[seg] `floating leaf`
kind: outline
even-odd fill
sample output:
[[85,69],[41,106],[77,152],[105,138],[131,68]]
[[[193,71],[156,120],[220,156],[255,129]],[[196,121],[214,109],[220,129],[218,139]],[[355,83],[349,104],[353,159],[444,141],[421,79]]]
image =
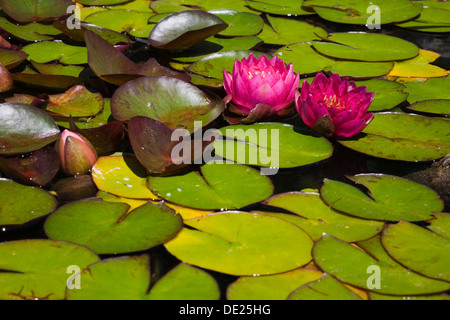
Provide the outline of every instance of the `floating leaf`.
[[24,240],[5,242],[0,243],[0,268],[2,271],[0,274],[0,296],[2,300],[60,300],[64,299],[67,281],[70,276],[70,266],[76,266],[80,268],[84,268],[90,264],[99,261],[99,257],[90,250],[84,247],[67,242],[42,239],[32,239],[28,240]]
[[270,274],[283,272],[297,268],[308,263],[311,258],[312,239],[299,228],[285,221],[272,217],[242,212],[227,212],[208,215],[192,219],[185,220],[185,224],[195,229],[184,228],[174,239],[165,244],[168,251],[182,261],[216,271],[234,275]]
[[267,212],[261,213],[277,217],[286,220],[295,224],[304,230],[316,241],[325,233],[333,236],[345,241],[353,242],[367,239],[375,235],[381,231],[383,223],[378,221],[361,219],[356,218],[340,213],[324,203],[321,199],[319,194],[315,193],[297,192],[290,192],[288,193],[278,194],[271,197],[263,202],[264,204],[284,209],[294,213],[295,215],[279,213],[273,213]]
[[325,203],[335,209],[350,215],[368,219],[385,220],[396,221],[400,220],[417,221],[427,220],[432,218],[432,213],[441,211],[443,208],[443,203],[436,192],[418,183],[402,178],[394,176],[381,174],[361,174],[354,176],[348,178],[358,184],[362,185],[368,189],[368,196],[357,188],[341,182],[326,179],[320,190],[321,196]]
[[434,99],[432,100],[418,101],[406,107],[410,111],[422,113],[439,115],[446,116],[450,116],[450,99]]
[[81,201],[73,202],[61,207],[48,217],[44,226],[45,231],[49,238],[69,241],[83,245],[100,254],[124,253],[144,250],[162,243],[174,237],[182,226],[182,220],[179,215],[175,215],[173,210],[161,203],[157,204],[148,203],[128,213],[128,205],[124,203],[105,202],[99,199],[86,199]]
[[291,63],[293,64],[294,72],[297,72],[301,74],[312,74],[318,72],[327,68],[333,65],[335,61],[316,52],[312,47],[310,43],[303,43],[299,44],[292,44],[281,48],[274,53],[287,64]]
[[307,42],[327,37],[327,32],[321,28],[304,22],[291,19],[281,18],[275,17],[268,15],[267,18],[271,26],[265,25],[261,33],[258,35],[265,43],[283,45],[301,42]]
[[0,105],[0,123],[2,124],[0,128],[0,154],[17,154],[30,152],[41,148],[57,140],[60,134],[60,130],[52,118],[46,113],[40,109],[27,104],[17,103],[4,103]]
[[32,23],[24,25],[17,25],[9,21],[4,17],[0,17],[0,27],[7,32],[21,39],[28,41],[44,41],[53,40],[53,37],[46,34],[51,34],[56,35],[60,33],[60,31],[50,25],[46,25],[37,23]]
[[409,60],[394,62],[394,66],[387,76],[390,77],[419,78],[442,77],[447,76],[448,71],[437,66],[430,64],[430,63],[435,61],[440,55],[431,51],[420,49],[418,56]]
[[74,289],[70,290],[66,290],[66,300],[145,300],[149,298],[147,292],[150,281],[150,263],[148,255],[140,255],[138,256],[124,256],[116,258],[105,259],[92,264],[83,269],[79,275],[81,280],[81,290]]
[[450,99],[450,78],[431,78],[424,81],[419,81],[407,83],[406,82],[405,86],[409,95],[407,101],[412,104],[418,101],[433,99]]
[[294,0],[285,1],[281,2],[276,0],[247,0],[246,3],[251,9],[277,15],[297,16],[298,15],[310,15],[316,13],[313,11],[307,11],[302,8],[298,1]]
[[[335,58],[349,60],[372,61],[384,61],[401,60],[413,58],[419,54],[419,49],[415,44],[399,38],[382,34],[370,33],[332,33],[322,42],[315,41],[312,45],[315,50],[324,55]],[[383,42],[382,46],[378,45]]]
[[434,219],[429,221],[430,224],[427,228],[444,237],[449,238],[450,238],[450,215],[446,213],[434,213]]
[[0,225],[20,225],[35,219],[46,215],[52,212],[57,207],[57,201],[51,194],[39,188],[26,186],[22,185],[11,180],[0,178],[0,213]]
[[326,274],[319,279],[318,279],[309,283],[307,283],[295,290],[289,295],[288,300],[362,300],[359,296],[346,287],[340,282],[331,276]]
[[155,25],[150,34],[148,41],[151,46],[160,49],[166,49],[170,50],[177,49],[185,49],[225,29],[228,25],[218,17],[212,14],[206,12],[194,10],[195,11],[183,11],[172,14],[164,18]]
[[152,288],[149,293],[148,298],[151,300],[217,300],[220,298],[220,294],[218,285],[214,278],[206,272],[198,268],[182,263],[180,263],[161,278]]
[[202,166],[199,171],[195,171],[180,175],[164,177],[152,176],[148,177],[148,184],[152,191],[164,199],[170,202],[189,207],[201,209],[237,209],[264,200],[273,193],[273,186],[270,179],[256,170],[246,166],[238,164],[225,164],[211,163]]
[[329,141],[320,136],[298,133],[292,125],[280,123],[258,123],[250,125],[235,125],[223,127],[219,130],[222,137],[216,137],[213,145],[215,154],[225,159],[245,164],[267,167],[272,167],[289,168],[302,166],[322,161],[330,157],[333,153],[333,149]]
[[212,94],[206,93],[189,83],[178,79],[162,76],[164,77],[143,77],[130,81],[115,91],[111,101],[112,114],[115,119],[122,121],[127,121],[134,117],[143,116],[156,120],[174,129],[181,128],[185,128],[190,131],[193,129],[194,121],[202,121],[203,126],[207,125],[219,116],[224,109],[224,103],[220,98]]
[[24,0],[20,1],[12,0],[0,0],[0,6],[6,14],[15,20],[22,22],[38,21],[57,18],[67,14],[67,8],[73,4],[71,0],[42,0],[38,1],[34,0]]
[[245,12],[239,12],[232,10],[223,9],[221,10],[215,10],[208,12],[217,16],[225,22],[229,26],[224,30],[218,33],[220,34],[218,35],[231,37],[240,36],[253,36],[258,34],[262,30],[264,23],[263,19],[260,16],[253,13]]
[[60,164],[59,157],[53,146],[48,146],[41,149],[36,150],[25,156],[21,155],[13,157],[0,157],[0,170],[1,170],[10,177],[18,181],[28,184],[39,186],[43,186],[49,183],[57,174],[60,168]]
[[376,113],[370,124],[362,131],[363,135],[350,140],[339,140],[339,143],[351,149],[376,157],[393,160],[414,161],[427,161],[441,158],[450,152],[450,146],[448,137],[450,133],[449,121],[442,118],[434,118],[411,114],[397,113],[387,113]]
[[82,21],[91,24],[120,33],[125,32],[136,37],[147,38],[153,26],[147,23],[148,19],[151,17],[152,13],[148,12],[147,13],[130,10],[123,10],[116,9],[112,10],[100,11],[89,15]]
[[10,70],[13,69],[19,65],[28,58],[28,54],[22,51],[8,50],[0,48],[0,63],[2,63],[6,68]]
[[158,197],[152,193],[145,183],[148,175],[146,171],[133,155],[125,155],[118,156],[104,156],[99,158],[94,165],[92,169],[92,174],[93,180],[98,188],[103,191],[123,197],[137,199],[158,199]]
[[136,64],[122,53],[116,49],[107,41],[92,31],[86,31],[84,35],[88,52],[88,61],[91,68],[98,76],[107,81],[120,86],[130,80],[143,76],[167,76],[181,79],[189,82],[190,76],[177,72],[161,66],[153,57],[141,65]]
[[322,275],[322,272],[312,267],[307,266],[283,273],[264,276],[245,276],[241,277],[232,283],[227,287],[227,300],[283,300],[287,298],[290,292],[306,283],[319,279]]
[[374,92],[373,100],[369,107],[368,111],[371,112],[375,111],[388,110],[393,108],[406,100],[408,96],[405,86],[396,82],[392,81],[385,80],[379,79],[369,79],[371,80],[360,81],[356,81],[357,86],[366,86],[368,92]]
[[228,72],[232,72],[234,64],[236,59],[241,60],[248,57],[252,53],[257,59],[264,54],[256,51],[246,50],[238,50],[236,51],[219,52],[207,56],[191,64],[187,69],[187,71],[204,76],[223,80],[223,68]]
[[[448,290],[450,287],[450,283],[425,277],[411,271],[405,268],[390,257],[388,253],[382,247],[379,236],[358,243],[359,248],[340,240],[334,238],[325,234],[318,242],[316,242],[312,251],[315,263],[325,272],[335,277],[339,280],[357,287],[384,294],[405,295],[412,295],[436,293]],[[379,289],[371,278],[375,277],[378,267],[380,276]]]
[[383,231],[382,240],[383,247],[387,250],[392,258],[406,267],[414,271],[434,279],[440,279],[450,281],[450,271],[448,267],[450,264],[450,238],[442,236],[422,227],[401,220],[399,223],[387,226]]
[[450,13],[450,8],[449,4],[445,1],[427,0],[421,0],[419,3],[423,4],[423,9],[419,17],[413,20],[402,23],[396,25],[398,26],[416,31],[425,32],[450,32],[450,24],[448,21],[448,16]]
[[30,44],[24,47],[23,47],[22,51],[28,54],[28,59],[40,63],[46,63],[55,60],[57,60],[64,64],[84,64],[88,62],[87,57],[87,51],[86,47],[80,46],[75,46],[69,45],[61,41],[43,41],[36,43]]
[[90,92],[85,86],[74,86],[64,93],[56,95],[49,95],[49,103],[46,107],[47,111],[54,115],[62,117],[88,117],[97,115],[103,109],[104,103],[103,96],[99,93]]
[[331,1],[327,0],[307,0],[303,2],[303,6],[307,8],[313,8],[318,15],[322,18],[333,22],[349,24],[356,24],[365,25],[370,23],[373,24],[377,22],[370,19],[376,9],[369,6],[374,5],[379,8],[381,16],[379,23],[386,24],[408,20],[417,16],[422,12],[422,5],[419,3],[414,3],[408,0],[398,0],[394,2],[387,0],[378,0],[375,4],[371,1],[367,0],[362,1],[342,0]]
[[334,62],[334,64],[324,69],[326,71],[330,71],[334,73],[338,73],[341,77],[346,76],[353,78],[371,78],[380,77],[388,74],[393,67],[394,63],[392,62],[372,62],[350,61],[339,60]]

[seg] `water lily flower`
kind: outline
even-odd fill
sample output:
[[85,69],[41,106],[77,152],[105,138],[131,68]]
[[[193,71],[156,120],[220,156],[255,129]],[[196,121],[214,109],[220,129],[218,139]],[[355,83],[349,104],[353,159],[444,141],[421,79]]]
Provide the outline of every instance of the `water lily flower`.
[[248,59],[244,58],[240,61],[236,59],[234,65],[233,70],[231,74],[223,70],[224,80],[224,86],[227,96],[224,100],[233,102],[233,107],[244,115],[248,115],[251,111],[260,106],[270,110],[275,114],[282,115],[290,111],[299,83],[299,75],[294,73],[292,63],[287,66],[284,61],[275,56],[269,60],[264,54],[258,59],[251,53]]
[[74,176],[86,173],[92,168],[98,157],[96,150],[88,140],[82,136],[66,129],[62,133],[56,146],[59,156],[62,170],[65,174]]
[[296,92],[295,102],[297,110],[304,123],[314,130],[324,135],[329,136],[350,137],[355,135],[362,131],[369,123],[373,117],[373,113],[366,113],[373,99],[374,93],[370,92],[366,92],[366,86],[358,86],[352,81],[350,81],[346,78],[341,78],[338,74],[334,74],[328,78],[322,73],[318,73],[310,85],[305,79],[300,92]]

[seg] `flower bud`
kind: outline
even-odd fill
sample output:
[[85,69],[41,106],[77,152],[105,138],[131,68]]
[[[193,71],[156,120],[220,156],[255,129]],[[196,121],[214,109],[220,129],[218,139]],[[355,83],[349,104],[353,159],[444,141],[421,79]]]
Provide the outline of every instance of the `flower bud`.
[[57,149],[60,159],[62,171],[67,175],[73,176],[87,173],[92,168],[98,157],[96,150],[88,140],[82,136],[68,130],[64,130],[57,144]]

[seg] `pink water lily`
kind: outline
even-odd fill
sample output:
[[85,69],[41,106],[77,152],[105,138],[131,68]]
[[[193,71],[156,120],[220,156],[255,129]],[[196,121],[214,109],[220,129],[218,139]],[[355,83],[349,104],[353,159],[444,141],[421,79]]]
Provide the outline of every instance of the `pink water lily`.
[[350,137],[355,135],[362,131],[369,123],[373,117],[373,113],[366,113],[373,99],[374,93],[366,92],[366,86],[358,86],[352,81],[350,81],[346,78],[341,78],[338,74],[334,74],[328,78],[322,73],[318,73],[310,85],[305,80],[302,86],[300,94],[297,90],[295,101],[297,110],[304,123],[311,128],[320,133],[329,136]]
[[248,59],[244,58],[240,61],[236,59],[233,70],[231,74],[223,70],[224,80],[224,88],[227,94],[225,101],[233,101],[233,107],[244,115],[248,115],[249,113],[260,105],[269,106],[275,114],[282,114],[287,112],[293,104],[295,93],[298,88],[299,82],[299,75],[294,73],[292,63],[286,66],[284,61],[275,56],[269,60],[266,56],[262,55],[259,59],[252,54],[250,54]]

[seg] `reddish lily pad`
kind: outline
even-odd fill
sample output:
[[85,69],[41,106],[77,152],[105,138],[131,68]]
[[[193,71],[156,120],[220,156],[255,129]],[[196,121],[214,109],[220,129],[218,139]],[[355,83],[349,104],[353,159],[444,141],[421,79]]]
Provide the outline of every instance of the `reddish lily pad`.
[[67,8],[74,3],[70,0],[42,0],[38,1],[34,0],[24,0],[20,1],[12,0],[0,0],[0,6],[5,13],[15,20],[22,22],[38,21],[58,18],[67,14]]
[[0,128],[0,154],[17,154],[30,152],[41,148],[57,140],[60,134],[60,130],[52,118],[46,113],[40,109],[26,104],[16,103],[4,103],[0,105],[0,122],[2,125]]
[[36,150],[25,156],[21,155],[20,156],[0,157],[0,169],[10,177],[27,184],[43,186],[49,183],[57,174],[60,168],[60,163],[58,155],[53,146],[49,146]]

